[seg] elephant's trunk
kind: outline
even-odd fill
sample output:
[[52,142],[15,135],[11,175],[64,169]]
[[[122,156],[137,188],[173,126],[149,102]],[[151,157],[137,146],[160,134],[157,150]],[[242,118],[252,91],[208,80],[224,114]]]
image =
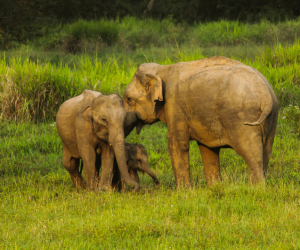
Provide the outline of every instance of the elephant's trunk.
[[122,127],[121,129],[112,130],[117,132],[113,133],[110,133],[109,137],[109,141],[112,145],[113,146],[115,155],[118,165],[121,175],[121,177],[125,182],[127,184],[135,187],[133,191],[139,191],[140,187],[139,183],[138,183],[131,178],[128,172],[128,169],[126,163],[125,151],[125,147],[124,132]]
[[159,182],[156,176],[150,168],[149,165],[144,166],[146,165],[144,164],[143,168],[144,172],[145,172],[152,178],[156,185],[159,185]]
[[135,113],[133,112],[129,112],[127,113],[126,114],[125,120],[124,123],[124,129],[125,137],[127,137],[134,128],[136,126],[137,122],[137,117]]

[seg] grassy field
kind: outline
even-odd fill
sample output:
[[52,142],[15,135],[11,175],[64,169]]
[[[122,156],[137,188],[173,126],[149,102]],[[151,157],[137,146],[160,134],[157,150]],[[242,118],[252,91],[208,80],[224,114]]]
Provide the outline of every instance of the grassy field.
[[[198,249],[300,249],[300,95],[300,44],[296,36],[292,39],[265,43],[261,40],[245,43],[242,38],[235,43],[208,43],[197,47],[192,39],[189,45],[186,40],[177,45],[162,41],[160,45],[147,43],[125,50],[119,41],[123,38],[122,27],[131,27],[134,34],[134,19],[129,19],[124,23],[118,23],[118,35],[104,45],[108,52],[89,51],[72,54],[66,51],[62,44],[50,48],[44,46],[46,38],[42,38],[16,50],[1,53],[0,72],[0,249]],[[177,190],[167,147],[167,126],[161,123],[145,126],[139,136],[134,131],[126,138],[127,142],[141,143],[147,148],[149,164],[162,183],[158,189],[148,175],[140,175],[142,189],[139,193],[97,192],[85,192],[73,188],[69,175],[62,166],[62,145],[54,122],[57,109],[63,101],[89,88],[108,94],[117,92],[121,95],[140,63],[153,61],[164,64],[200,59],[216,54],[235,58],[260,70],[270,81],[280,102],[280,112],[278,126],[268,171],[266,187],[250,187],[247,167],[243,159],[232,150],[224,148],[221,152],[221,171],[223,182],[211,188],[207,188],[201,158],[196,142],[190,142],[190,163],[193,188]],[[264,25],[283,32],[287,25],[297,27],[297,21],[276,25],[263,23],[252,27],[245,25],[239,29],[249,30],[249,36]],[[169,20],[166,31],[178,30],[183,27],[190,32],[195,32],[199,27],[178,26]],[[158,24],[153,21],[153,30],[143,27],[152,22],[137,24],[151,34],[156,32]],[[225,22],[206,24],[212,30],[219,30]],[[69,31],[73,26],[60,27],[62,33],[55,34],[58,39]],[[209,32],[203,32],[203,40],[210,40]],[[266,32],[258,30],[257,36]],[[128,35],[127,40],[134,39]]]

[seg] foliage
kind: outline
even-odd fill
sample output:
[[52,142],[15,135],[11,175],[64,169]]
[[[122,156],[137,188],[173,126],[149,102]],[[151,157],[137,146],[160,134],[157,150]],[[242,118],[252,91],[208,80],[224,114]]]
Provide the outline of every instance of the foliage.
[[35,63],[25,59],[22,63],[21,57],[14,60],[11,60],[6,72],[2,76],[0,88],[2,89],[0,104],[1,102],[1,117],[18,121],[34,120],[33,121],[49,119],[50,117],[54,117],[60,104],[71,96],[79,94],[79,86],[81,76],[71,74],[70,69],[61,65],[58,67],[47,64],[40,65],[38,61]]
[[[122,94],[126,86],[130,81],[139,63],[128,60],[120,62],[116,59],[110,59],[103,62],[96,57],[86,55],[82,55],[72,67],[62,63],[52,64],[49,62],[43,63],[32,61],[28,56],[11,59],[7,62],[5,58],[0,60],[0,88],[1,92],[0,99],[0,118],[18,121],[53,121],[59,106],[66,100],[81,93],[85,89],[93,89],[101,92],[105,94],[118,93]],[[259,70],[270,82],[278,98],[281,107],[285,107],[291,104],[298,105],[300,98],[300,65],[299,58],[300,44],[297,40],[292,46],[283,47],[279,44],[273,48],[267,47],[261,55],[257,56],[252,61],[245,59],[240,61]],[[193,51],[190,53],[185,53],[180,51],[176,51],[176,56],[153,59],[152,61],[162,64],[170,64],[182,61],[188,61],[201,59],[206,57],[199,51]]]
[[119,49],[130,51],[137,49],[146,48],[150,46],[154,47],[177,46],[200,46],[204,47],[213,46],[228,45],[265,44],[272,45],[274,42],[291,43],[300,36],[300,19],[297,21],[288,21],[275,24],[266,21],[262,21],[254,24],[244,23],[237,21],[228,21],[222,20],[218,22],[210,22],[191,25],[183,24],[176,24],[173,19],[169,18],[159,21],[151,19],[139,19],[127,16],[121,20],[111,21],[105,19],[101,19],[97,21],[85,21],[81,19],[71,24],[60,25],[56,28],[56,32],[52,34],[33,41],[29,44],[40,47],[44,50],[51,51],[65,50],[66,52],[77,53],[92,49],[99,51],[104,51],[108,49]]
[[300,3],[297,1],[289,1],[277,0],[276,2],[269,0],[256,0],[252,1],[238,0],[215,0],[211,1],[195,0],[184,1],[174,0],[166,0],[154,1],[153,7],[151,11],[145,12],[145,11],[150,0],[112,0],[108,1],[104,0],[65,0],[61,1],[41,0],[2,0],[0,3],[0,48],[5,49],[11,48],[16,42],[23,43],[28,39],[48,34],[53,32],[53,27],[58,23],[70,22],[82,18],[86,20],[97,20],[102,18],[115,19],[122,18],[126,16],[133,16],[141,18],[150,17],[161,20],[171,17],[177,22],[184,23],[200,23],[210,21],[218,21],[222,19],[257,22],[263,19],[274,22],[282,21],[288,19],[294,19],[300,15]]
[[55,124],[40,124],[0,122],[0,200],[0,248],[29,249],[75,249],[158,249],[210,248],[227,249],[233,248],[242,249],[264,249],[268,248],[293,249],[300,245],[298,234],[299,230],[300,178],[299,174],[300,158],[299,154],[300,146],[299,140],[295,138],[287,121],[287,116],[284,120],[281,113],[267,176],[267,187],[250,187],[248,183],[248,169],[242,158],[231,149],[221,149],[221,172],[223,183],[210,188],[206,186],[203,166],[198,147],[195,142],[190,142],[190,163],[193,188],[189,189],[177,190],[167,147],[167,127],[161,123],[145,126],[138,137],[134,130],[126,140],[143,144],[147,150],[150,165],[160,181],[160,188],[156,188],[151,178],[147,175],[140,175],[142,190],[139,194],[110,192],[106,193],[97,192],[93,193],[77,190],[72,187],[72,182],[68,173],[62,166],[62,145]]
[[66,27],[68,28],[67,32],[71,34],[73,38],[79,40],[84,38],[88,38],[101,39],[109,45],[114,41],[118,40],[118,23],[101,19],[101,20],[97,22],[93,21],[85,21],[81,19],[80,19],[72,25]]

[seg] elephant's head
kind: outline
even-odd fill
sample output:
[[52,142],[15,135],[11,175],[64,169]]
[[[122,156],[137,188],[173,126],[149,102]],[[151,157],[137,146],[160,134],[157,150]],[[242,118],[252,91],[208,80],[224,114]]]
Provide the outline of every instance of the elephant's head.
[[155,174],[153,173],[148,164],[148,158],[147,153],[144,147],[140,144],[132,144],[126,143],[126,148],[127,166],[130,172],[130,170],[132,170],[136,172],[139,171],[144,173],[145,172],[146,173],[152,178],[156,185],[159,185],[159,182]]
[[90,123],[91,131],[100,139],[110,144],[113,148],[122,177],[126,183],[135,186],[135,190],[139,190],[139,184],[132,180],[128,173],[126,163],[125,146],[125,142],[124,131],[123,126],[126,114],[123,108],[122,100],[117,94],[113,94],[108,96],[105,95],[101,95],[93,100],[90,106],[85,109],[83,114],[84,119]]
[[126,87],[123,98],[123,105],[128,117],[129,123],[135,123],[138,134],[144,124],[151,124],[159,120],[159,113],[163,104],[164,97],[163,96],[163,84],[162,80],[158,74],[159,69],[163,66],[153,63],[146,63],[139,66],[130,84]]

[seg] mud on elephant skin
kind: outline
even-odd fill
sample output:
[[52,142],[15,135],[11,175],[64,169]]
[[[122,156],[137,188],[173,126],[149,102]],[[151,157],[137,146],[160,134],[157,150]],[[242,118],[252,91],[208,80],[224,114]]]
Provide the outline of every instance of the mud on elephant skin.
[[[95,91],[86,90],[80,95],[72,98],[63,103],[59,109],[56,118],[56,123],[58,131],[63,143],[63,165],[68,171],[75,186],[85,188],[88,190],[105,189],[110,189],[113,176],[113,172],[114,156],[115,156],[123,179],[126,183],[135,187],[135,190],[139,190],[139,184],[130,177],[126,163],[124,129],[123,127],[126,114],[122,105],[122,100],[119,96],[114,94],[107,96]],[[79,162],[81,158],[83,162],[86,182],[85,184],[79,170]],[[100,182],[98,180],[100,163],[102,166],[102,170]]]
[[265,182],[265,175],[270,157],[276,130],[278,114],[278,102],[275,94],[268,80],[257,70],[238,61],[219,56],[188,62],[182,62],[171,65],[161,65],[154,63],[146,63],[139,66],[130,84],[126,87],[123,98],[123,103],[125,111],[132,116],[136,116],[136,125],[138,132],[146,124],[151,124],[160,120],[168,125],[168,148],[177,185],[182,186],[190,186],[189,141],[194,140],[198,142],[199,148],[203,161],[206,179],[209,186],[221,179],[220,173],[219,152],[221,148],[232,148],[243,157],[248,166],[251,184],[255,185],[261,182]]
[[[137,172],[147,173],[153,180],[156,185],[159,185],[159,182],[156,176],[150,168],[148,164],[148,157],[146,149],[140,144],[134,144],[126,143],[125,146],[126,160],[128,171],[130,175],[136,182],[140,183],[139,181],[139,177]],[[112,183],[112,188],[116,188],[120,191],[125,189],[125,184],[121,179],[120,173],[117,164],[116,160],[114,166],[114,175]]]

